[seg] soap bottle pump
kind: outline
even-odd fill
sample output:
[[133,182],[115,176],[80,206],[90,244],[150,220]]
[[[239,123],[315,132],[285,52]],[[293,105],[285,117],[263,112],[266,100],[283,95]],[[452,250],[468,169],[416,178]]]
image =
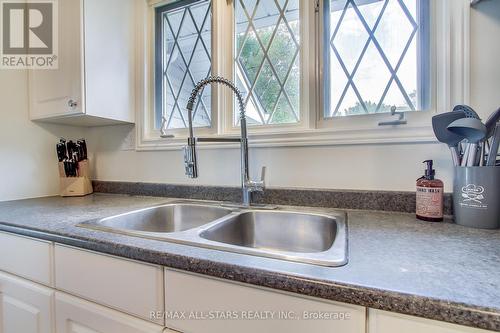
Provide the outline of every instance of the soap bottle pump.
[[418,179],[416,184],[417,188],[416,197],[416,217],[422,221],[439,222],[443,221],[443,193],[444,186],[442,181],[438,179],[435,179],[435,171],[433,168],[433,160],[427,160],[423,162],[427,164],[424,176]]

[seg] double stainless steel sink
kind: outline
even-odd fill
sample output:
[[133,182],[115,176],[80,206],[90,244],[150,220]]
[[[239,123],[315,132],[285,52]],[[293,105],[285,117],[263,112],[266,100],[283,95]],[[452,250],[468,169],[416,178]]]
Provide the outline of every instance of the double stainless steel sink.
[[300,212],[284,209],[275,210],[226,208],[217,203],[211,204],[188,201],[177,201],[162,205],[143,209],[107,218],[81,223],[80,227],[172,242],[213,249],[324,266],[340,266],[347,263],[347,237],[346,214],[337,212],[319,213]]

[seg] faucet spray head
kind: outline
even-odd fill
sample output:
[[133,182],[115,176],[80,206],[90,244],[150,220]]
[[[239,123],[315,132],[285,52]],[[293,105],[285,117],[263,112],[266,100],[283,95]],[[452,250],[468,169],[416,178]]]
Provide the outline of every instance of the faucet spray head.
[[185,173],[188,177],[193,179],[198,178],[197,154],[196,149],[196,138],[189,138],[188,141],[188,145],[183,148],[184,156]]

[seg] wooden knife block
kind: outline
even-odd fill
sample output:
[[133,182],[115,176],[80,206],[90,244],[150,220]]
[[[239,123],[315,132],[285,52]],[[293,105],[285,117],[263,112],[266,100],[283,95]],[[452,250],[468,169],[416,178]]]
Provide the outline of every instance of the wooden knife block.
[[59,163],[60,187],[60,195],[63,197],[71,197],[84,196],[93,193],[92,183],[90,179],[90,172],[88,159],[83,161],[79,162],[78,177],[66,177],[64,171],[64,167],[62,162]]

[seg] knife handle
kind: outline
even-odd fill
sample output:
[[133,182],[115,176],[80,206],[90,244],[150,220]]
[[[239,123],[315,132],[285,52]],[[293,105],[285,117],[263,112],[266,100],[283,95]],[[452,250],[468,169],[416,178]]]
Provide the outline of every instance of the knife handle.
[[69,161],[67,160],[66,159],[63,163],[64,169],[64,171],[66,178],[71,176],[71,173],[69,165]]
[[63,162],[66,157],[67,157],[66,152],[66,145],[63,143],[61,142],[56,145],[56,149],[58,160],[59,162]]
[[81,150],[81,159],[84,160],[88,159],[88,153],[87,149],[86,140],[85,139],[81,139],[77,141],[77,143],[79,146]]

